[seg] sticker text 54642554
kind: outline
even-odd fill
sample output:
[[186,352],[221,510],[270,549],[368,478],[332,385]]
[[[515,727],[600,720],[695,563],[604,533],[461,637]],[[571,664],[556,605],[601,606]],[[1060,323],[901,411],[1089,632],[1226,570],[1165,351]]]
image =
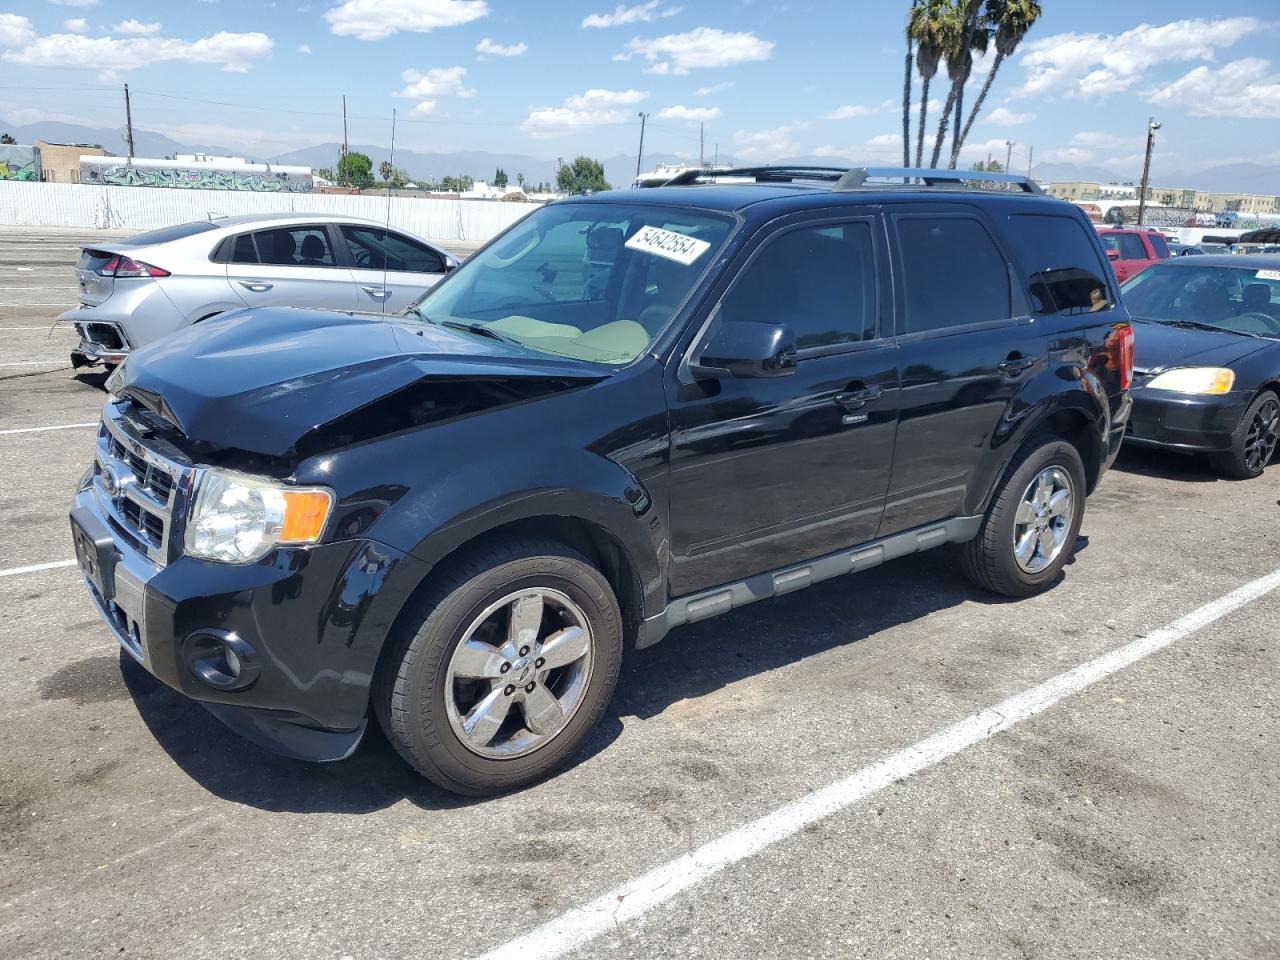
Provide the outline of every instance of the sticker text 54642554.
[[652,226],[644,226],[626,241],[625,246],[630,249],[644,251],[688,266],[694,263],[710,246],[709,242],[679,233]]

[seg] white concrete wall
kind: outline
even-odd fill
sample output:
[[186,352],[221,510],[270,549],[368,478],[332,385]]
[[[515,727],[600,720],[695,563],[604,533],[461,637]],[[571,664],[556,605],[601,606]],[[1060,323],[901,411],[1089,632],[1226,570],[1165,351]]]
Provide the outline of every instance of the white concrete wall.
[[[142,231],[217,215],[265,213],[317,213],[346,214],[384,222],[388,213],[387,197],[319,194],[264,193],[0,181],[0,226],[71,227],[75,228]],[[390,206],[390,224],[425,238],[439,240],[485,241],[535,209],[538,205],[497,201],[425,199],[394,197]]]

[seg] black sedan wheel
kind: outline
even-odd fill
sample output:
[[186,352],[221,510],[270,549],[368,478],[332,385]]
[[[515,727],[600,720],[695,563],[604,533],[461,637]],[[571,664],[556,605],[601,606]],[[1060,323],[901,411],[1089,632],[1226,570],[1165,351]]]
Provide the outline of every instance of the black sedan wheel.
[[1211,456],[1211,463],[1215,470],[1225,476],[1237,479],[1252,479],[1261,475],[1274,456],[1280,436],[1280,399],[1273,391],[1264,391],[1254,401],[1246,411],[1234,438],[1231,450]]

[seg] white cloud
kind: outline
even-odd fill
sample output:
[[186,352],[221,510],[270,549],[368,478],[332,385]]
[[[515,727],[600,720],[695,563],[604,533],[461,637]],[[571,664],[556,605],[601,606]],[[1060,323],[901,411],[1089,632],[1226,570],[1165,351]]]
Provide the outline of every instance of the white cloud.
[[458,66],[443,68],[433,68],[424,72],[410,68],[402,72],[402,79],[406,85],[397,95],[418,100],[413,112],[423,115],[433,113],[436,109],[438,98],[448,96],[467,98],[475,96],[477,91],[464,85],[466,68]]
[[997,126],[1015,126],[1027,123],[1035,119],[1036,115],[1030,112],[1018,113],[1003,107],[998,107],[981,116],[985,123]]
[[63,26],[66,31],[73,33],[85,33],[88,29],[88,23],[86,18],[72,18],[64,21]]
[[876,112],[876,108],[869,107],[864,105],[845,105],[839,107],[823,116],[823,119],[834,120],[845,120],[870,115]]
[[545,107],[534,109],[522,124],[522,128],[536,138],[543,139],[561,135],[582,127],[625,124],[633,120],[633,113],[623,108],[635,105],[648,97],[648,92],[631,89],[619,91],[596,88],[568,98],[558,107]]
[[475,46],[475,52],[481,56],[514,57],[524,54],[528,48],[524,42],[520,42],[510,45],[503,45],[495,42],[486,36]]
[[698,88],[694,91],[694,95],[698,97],[705,97],[710,96],[728,89],[734,85],[733,81],[725,81],[713,85],[703,86]]
[[486,16],[489,12],[486,0],[346,0],[325,13],[324,17],[334,34],[370,41],[383,39],[398,31],[413,32],[428,32],[435,29],[461,25]]
[[657,114],[658,118],[694,122],[715,120],[721,115],[720,107],[689,107],[681,105],[676,105],[662,109]]
[[612,13],[604,14],[589,14],[581,23],[581,28],[606,28],[643,22],[651,22],[656,19],[670,17],[680,13],[681,7],[661,7],[661,0],[648,0],[650,1],[631,7],[617,5]]
[[271,38],[261,32],[239,33],[220,32],[194,41],[154,36],[121,38],[107,37],[88,37],[70,34],[57,34],[35,37],[3,54],[3,60],[25,66],[46,67],[77,67],[109,72],[129,70],[159,62],[180,62],[219,65],[226,71],[241,72],[248,70],[253,62],[269,56],[275,44]]
[[1118,147],[1127,142],[1126,138],[1117,135],[1099,131],[1081,131],[1072,136],[1070,143],[1072,147],[1106,149]]
[[79,8],[92,6],[97,4],[99,0],[48,0],[54,5]]
[[798,144],[791,138],[798,128],[794,125],[785,125],[774,128],[754,131],[738,131],[733,138],[735,154],[745,160],[776,160],[799,151]]
[[129,18],[118,23],[111,25],[109,29],[113,33],[138,36],[151,36],[159,34],[163,28],[159,22],[143,23],[134,18]]
[[297,52],[300,54],[304,54],[308,55],[312,53],[312,47],[308,44],[304,43],[297,46]]
[[27,17],[5,13],[0,13],[0,47],[14,47],[22,45],[34,38],[35,32],[30,21]]
[[1067,33],[1044,37],[1024,44],[1021,60],[1029,75],[1020,91],[1027,95],[1062,93],[1084,97],[1102,97],[1126,90],[1149,75],[1151,68],[1163,62],[1202,60],[1213,60],[1215,49],[1228,47],[1261,28],[1262,24],[1252,16],[1227,18],[1179,20],[1162,25],[1142,24],[1121,34]]
[[1150,94],[1147,99],[1154,104],[1173,104],[1187,109],[1192,116],[1222,116],[1252,119],[1280,119],[1280,74],[1272,73],[1270,61],[1259,58],[1245,58],[1227,64],[1216,71],[1206,66],[1197,67],[1169,85]]
[[692,69],[723,67],[746,62],[769,60],[775,44],[757,37],[753,32],[728,33],[715,28],[700,27],[686,33],[668,35],[652,39],[635,38],[628,43],[624,51],[615,55],[613,60],[627,60],[640,55],[646,62],[645,72],[657,74],[685,75]]
[[1092,150],[1076,147],[1067,147],[1045,151],[1040,158],[1043,162],[1081,164],[1095,162],[1096,155]]

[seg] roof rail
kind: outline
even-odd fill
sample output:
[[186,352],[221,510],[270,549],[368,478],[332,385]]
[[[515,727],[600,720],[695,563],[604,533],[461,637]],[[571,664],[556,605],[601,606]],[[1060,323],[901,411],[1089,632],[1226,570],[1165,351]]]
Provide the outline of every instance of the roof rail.
[[[871,178],[902,179],[907,186],[914,186],[908,182],[917,179],[926,187],[945,186],[957,186],[971,182],[992,182],[1017,186],[1027,193],[1042,194],[1041,187],[1029,178],[1021,175],[969,170],[947,170],[916,168],[876,167],[859,167],[850,169],[833,185],[832,192],[848,192],[869,187],[866,182]],[[873,184],[870,189],[889,185]]]
[[837,182],[849,171],[844,167],[804,166],[786,165],[731,168],[693,168],[680,172],[665,182],[663,186],[677,186],[693,184],[700,180],[721,178],[750,179],[760,183],[783,183],[801,181]]

